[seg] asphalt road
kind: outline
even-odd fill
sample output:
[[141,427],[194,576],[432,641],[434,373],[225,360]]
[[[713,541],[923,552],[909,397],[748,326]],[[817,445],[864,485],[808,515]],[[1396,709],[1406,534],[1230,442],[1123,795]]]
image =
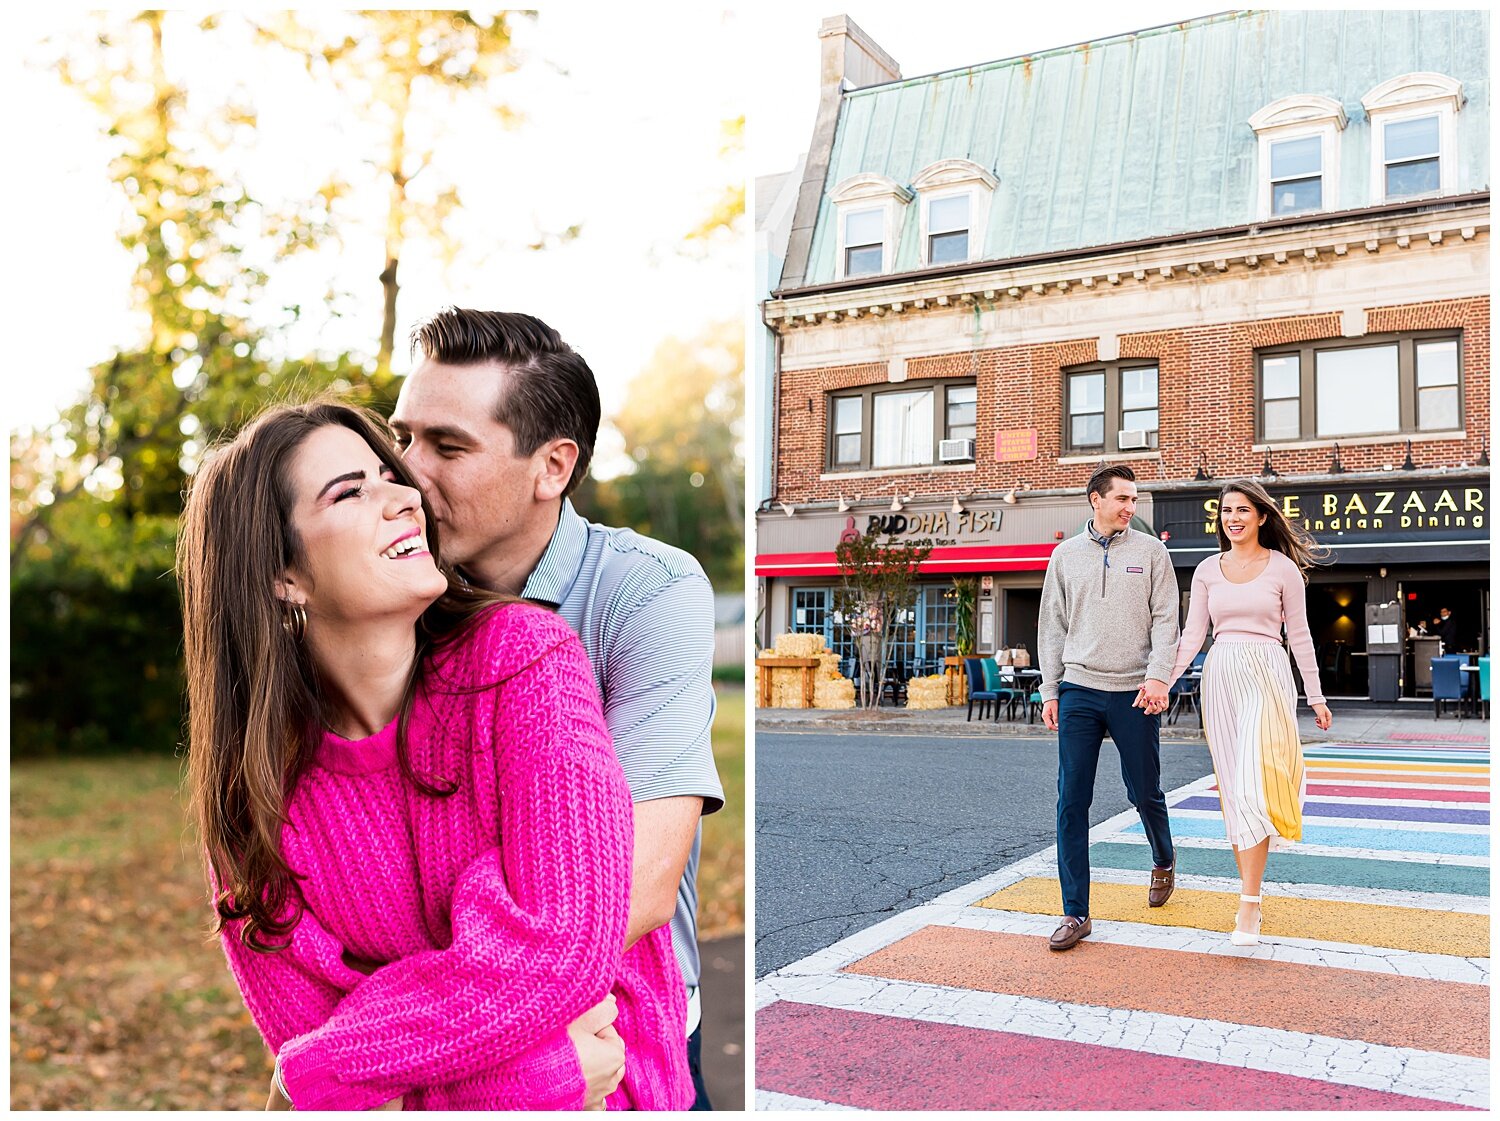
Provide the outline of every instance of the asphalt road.
[[[1056,747],[1055,738],[953,739],[921,736],[759,732],[756,737],[756,977],[762,976],[879,921],[1055,843]],[[1162,742],[1163,789],[1170,790],[1211,772],[1206,745]],[[1129,808],[1113,745],[1106,740],[1100,759],[1091,824]]]

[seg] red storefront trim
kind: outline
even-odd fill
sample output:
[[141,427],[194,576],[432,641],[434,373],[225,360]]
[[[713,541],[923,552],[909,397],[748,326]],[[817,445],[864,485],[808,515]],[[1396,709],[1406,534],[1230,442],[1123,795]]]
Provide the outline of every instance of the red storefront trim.
[[[1029,571],[1044,571],[1058,542],[1032,544],[936,548],[918,570],[925,575]],[[808,553],[764,554],[755,557],[756,576],[785,577],[837,577],[839,569],[834,553]]]

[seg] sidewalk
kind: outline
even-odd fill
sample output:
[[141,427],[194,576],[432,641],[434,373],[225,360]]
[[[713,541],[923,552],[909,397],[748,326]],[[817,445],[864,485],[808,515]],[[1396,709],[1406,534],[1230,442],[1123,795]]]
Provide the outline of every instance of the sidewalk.
[[[1023,717],[1013,721],[980,720],[977,713],[972,721],[966,721],[967,705],[935,710],[882,708],[873,714],[858,710],[755,709],[756,728],[768,731],[849,734],[905,734],[942,737],[969,736],[985,737],[1050,736],[1038,717],[1031,725]],[[1326,733],[1318,729],[1307,706],[1299,705],[1299,733],[1303,744],[1331,742],[1384,743],[1422,742],[1434,744],[1484,745],[1489,742],[1490,722],[1471,718],[1460,721],[1450,713],[1435,721],[1430,702],[1412,702],[1393,707],[1376,706],[1364,701],[1330,703],[1335,723]],[[1196,712],[1181,713],[1175,724],[1162,723],[1162,741],[1184,740],[1204,742]]]
[[[1151,855],[1135,813],[1122,813],[1091,830],[1093,935],[1065,954],[1046,949],[1060,899],[1051,848],[880,923],[763,978],[757,986],[757,1105],[763,1109],[1190,1109],[1403,1110],[1487,1108],[1489,1075],[1489,752],[1487,746],[1456,746],[1417,737],[1434,726],[1429,713],[1361,714],[1387,738],[1382,742],[1326,741],[1306,746],[1309,786],[1302,844],[1269,858],[1262,943],[1248,950],[1228,944],[1238,886],[1211,774],[1168,794],[1179,867],[1176,892],[1164,908],[1147,908],[1145,883]],[[1488,731],[1466,720],[1463,735]],[[1456,720],[1436,727],[1457,736]]]

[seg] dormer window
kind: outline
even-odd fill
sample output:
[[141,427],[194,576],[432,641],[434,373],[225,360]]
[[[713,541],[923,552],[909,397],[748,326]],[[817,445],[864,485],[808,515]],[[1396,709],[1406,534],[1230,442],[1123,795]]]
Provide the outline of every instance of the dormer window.
[[921,201],[920,263],[922,267],[961,263],[982,258],[987,217],[992,196],[998,182],[994,175],[979,165],[965,159],[949,159],[927,166],[914,179],[913,188]]
[[835,280],[878,275],[892,271],[901,215],[913,195],[888,177],[872,174],[860,174],[845,180],[836,186],[829,196],[837,209],[837,236]]
[[969,257],[971,199],[966,192],[932,199],[928,205],[927,262],[934,265],[967,261]]
[[1383,124],[1384,164],[1384,195],[1387,200],[1439,192],[1441,156],[1439,118],[1435,115],[1390,121]]
[[843,276],[848,277],[881,273],[884,269],[884,236],[885,214],[881,207],[848,211],[843,216]]
[[1311,135],[1270,142],[1271,216],[1323,209],[1322,135]]
[[1336,208],[1339,202],[1338,181],[1339,138],[1348,121],[1340,102],[1317,95],[1297,95],[1273,101],[1251,117],[1249,123],[1259,138],[1260,185],[1257,209],[1257,220]]
[[1419,71],[1392,79],[1372,89],[1363,100],[1371,125],[1371,201],[1392,201],[1454,192],[1457,184],[1457,114],[1464,100],[1461,82],[1440,74]]

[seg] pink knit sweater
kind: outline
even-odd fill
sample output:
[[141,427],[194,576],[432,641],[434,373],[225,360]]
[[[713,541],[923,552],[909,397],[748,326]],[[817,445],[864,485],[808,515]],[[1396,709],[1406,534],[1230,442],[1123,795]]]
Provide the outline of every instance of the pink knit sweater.
[[1216,638],[1280,644],[1284,622],[1288,643],[1301,674],[1309,705],[1325,703],[1307,618],[1305,584],[1297,564],[1284,553],[1273,549],[1261,574],[1247,583],[1234,583],[1225,578],[1218,553],[1210,555],[1197,566],[1192,584],[1189,608],[1179,643],[1176,662],[1169,683],[1176,680],[1192,661],[1203,644],[1211,619]]
[[[447,798],[424,795],[403,778],[395,756],[395,724],[355,743],[327,734],[292,797],[282,843],[289,864],[299,875],[306,908],[286,950],[271,954],[250,952],[239,940],[239,923],[228,924],[223,939],[229,962],[253,1017],[280,1063],[287,1092],[298,1109],[368,1109],[403,1094],[405,1109],[574,1109],[583,1104],[584,1082],[565,1026],[613,990],[627,1056],[624,1078],[608,1108],[686,1110],[694,1096],[685,1056],[685,996],[666,926],[645,936],[624,953],[632,855],[632,803],[603,719],[593,675],[580,643],[563,620],[526,604],[489,611],[465,640],[431,659],[409,726],[410,759],[418,775],[458,781],[458,791]],[[389,963],[368,977],[343,964],[344,954]]]

